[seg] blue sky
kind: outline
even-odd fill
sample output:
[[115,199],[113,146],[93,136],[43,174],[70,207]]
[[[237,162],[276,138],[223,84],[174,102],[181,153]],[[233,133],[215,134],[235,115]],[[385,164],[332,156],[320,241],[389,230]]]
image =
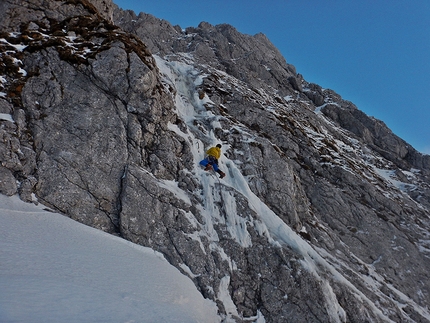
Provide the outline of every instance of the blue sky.
[[181,0],[113,0],[120,8],[148,13],[182,27],[197,26],[202,20],[214,24],[227,23],[232,25],[240,32],[252,35],[260,32],[264,33],[281,52],[288,62],[296,67],[298,73],[302,74],[306,80],[334,90],[345,99],[353,102],[360,110],[385,122],[392,131],[419,151],[430,154],[430,0],[265,0]]

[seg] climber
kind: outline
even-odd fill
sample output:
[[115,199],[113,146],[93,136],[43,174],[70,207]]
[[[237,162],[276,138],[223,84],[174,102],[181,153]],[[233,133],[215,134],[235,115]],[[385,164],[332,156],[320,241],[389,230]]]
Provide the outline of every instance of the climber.
[[225,173],[220,170],[218,166],[218,160],[221,156],[221,144],[217,144],[215,147],[211,147],[206,151],[207,157],[201,161],[200,160],[200,165],[204,166],[205,167],[205,171],[208,171],[212,169],[219,174],[220,179],[221,178],[225,177]]

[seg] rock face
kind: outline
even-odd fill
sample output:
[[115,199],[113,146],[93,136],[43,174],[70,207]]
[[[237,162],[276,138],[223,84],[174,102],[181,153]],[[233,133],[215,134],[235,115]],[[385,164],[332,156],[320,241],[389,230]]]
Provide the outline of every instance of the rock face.
[[[429,254],[430,156],[422,155],[393,133],[380,121],[369,117],[334,92],[306,82],[282,56],[264,35],[245,36],[229,25],[212,26],[206,23],[185,30],[146,14],[122,10],[109,1],[27,1],[8,0],[0,3],[0,66],[0,193],[10,195],[18,193],[24,201],[37,201],[74,219],[162,252],[171,263],[191,278],[204,296],[217,302],[222,320],[226,322],[264,321],[272,322],[430,322]],[[222,181],[198,168],[207,147],[222,142],[224,153],[219,166],[228,174]]]
[[148,48],[155,54],[163,56],[175,53],[192,53],[197,64],[208,64],[231,75],[255,88],[275,88],[280,96],[294,93],[294,85],[301,88],[301,76],[297,75],[294,66],[287,64],[279,51],[262,33],[252,36],[241,34],[232,26],[225,24],[213,26],[208,23],[202,22],[197,28],[189,27],[183,32],[179,26],[173,27],[167,22],[141,12],[138,17],[131,11],[123,11],[119,9],[114,14],[115,21],[122,29],[135,34],[147,44]]

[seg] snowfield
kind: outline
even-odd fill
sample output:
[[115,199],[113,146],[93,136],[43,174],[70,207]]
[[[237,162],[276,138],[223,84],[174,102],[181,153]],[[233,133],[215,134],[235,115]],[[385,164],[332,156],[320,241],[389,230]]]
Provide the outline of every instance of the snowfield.
[[17,196],[12,197],[0,196],[0,323],[35,322],[110,322],[115,323],[124,322],[221,322],[215,303],[203,298],[190,279],[182,274],[165,260],[162,255],[154,251],[81,224],[59,214],[46,211],[40,207],[22,202]]

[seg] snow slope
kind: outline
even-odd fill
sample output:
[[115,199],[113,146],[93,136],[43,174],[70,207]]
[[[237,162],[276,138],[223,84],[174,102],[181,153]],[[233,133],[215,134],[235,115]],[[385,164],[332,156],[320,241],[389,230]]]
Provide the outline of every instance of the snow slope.
[[20,201],[18,197],[0,196],[0,322],[6,323],[19,322],[191,322],[220,322],[215,303],[203,298],[189,278],[183,275],[160,255],[151,249],[139,246],[100,231],[78,223],[61,215],[45,211],[40,207]]

